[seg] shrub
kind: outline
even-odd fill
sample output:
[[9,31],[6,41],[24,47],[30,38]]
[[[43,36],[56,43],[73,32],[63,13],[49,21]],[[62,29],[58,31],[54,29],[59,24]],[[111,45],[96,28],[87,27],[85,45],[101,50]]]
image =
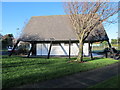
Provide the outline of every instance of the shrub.
[[28,53],[28,49],[24,48],[18,48],[18,49],[15,53],[19,55],[22,54],[22,55],[26,55]]

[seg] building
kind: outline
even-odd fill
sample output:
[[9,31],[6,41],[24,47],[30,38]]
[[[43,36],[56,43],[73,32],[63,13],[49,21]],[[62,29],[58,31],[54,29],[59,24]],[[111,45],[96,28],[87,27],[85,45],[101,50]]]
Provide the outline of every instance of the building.
[[[78,45],[79,42],[76,36],[76,34],[73,29],[70,23],[69,19],[67,15],[54,15],[50,16],[34,16],[30,19],[28,23],[25,27],[22,34],[19,39],[18,41],[29,42],[31,43],[31,49],[28,55],[28,58],[30,54],[32,51],[32,55],[40,55],[45,56],[47,55],[49,59],[50,54],[51,55],[56,56],[75,56],[77,55],[79,50],[78,49],[79,46]],[[89,48],[87,48],[91,46],[87,43],[92,43],[102,41],[109,41],[109,39],[103,26],[101,24],[99,27],[90,33],[90,34],[86,39],[84,42],[84,47],[83,51],[84,55],[89,55]]]

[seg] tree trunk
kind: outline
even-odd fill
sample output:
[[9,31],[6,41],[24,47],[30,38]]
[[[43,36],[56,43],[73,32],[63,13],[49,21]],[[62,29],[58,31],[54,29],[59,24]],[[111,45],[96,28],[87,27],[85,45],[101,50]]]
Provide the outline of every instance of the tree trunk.
[[79,53],[78,54],[77,61],[82,62],[83,60],[83,41],[81,40],[79,40]]

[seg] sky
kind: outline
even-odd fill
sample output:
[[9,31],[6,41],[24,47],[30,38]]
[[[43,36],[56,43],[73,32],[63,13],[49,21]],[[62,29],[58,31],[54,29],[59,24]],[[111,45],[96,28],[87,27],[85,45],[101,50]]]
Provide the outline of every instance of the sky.
[[[18,37],[21,31],[25,26],[32,16],[40,16],[57,15],[64,15],[65,13],[64,14],[63,3],[61,2],[2,2],[2,28],[0,28],[0,33],[3,35],[12,33],[15,36],[13,37]],[[106,24],[105,29],[110,39],[116,39],[118,36],[118,23],[114,24],[107,25]],[[110,18],[116,17],[114,16]]]

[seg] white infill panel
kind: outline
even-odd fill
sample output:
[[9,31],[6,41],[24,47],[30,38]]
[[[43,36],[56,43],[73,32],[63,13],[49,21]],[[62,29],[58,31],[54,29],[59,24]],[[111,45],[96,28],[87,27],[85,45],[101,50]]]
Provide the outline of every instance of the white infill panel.
[[78,45],[76,43],[72,43],[74,44],[71,44],[71,55],[75,56],[78,55],[79,49],[78,50]]
[[47,48],[51,45],[49,44],[47,44],[43,43],[42,46],[42,55],[48,55],[48,49],[50,48]]
[[49,44],[45,44],[44,43],[40,44],[37,44],[37,55],[48,55],[48,50],[50,45]]
[[36,44],[37,51],[37,55],[42,55],[42,44]]
[[88,44],[89,43],[84,43],[83,50],[83,54],[87,56],[89,55]]
[[56,44],[52,46],[50,55],[68,55],[68,47],[64,47],[64,44],[58,45],[60,44]]
[[[62,43],[61,45],[57,44],[52,45],[52,46],[51,50],[50,55],[65,55],[65,56],[69,55],[69,44],[66,44]],[[37,55],[48,55],[48,51],[49,51],[50,44],[37,44]],[[78,55],[79,50],[78,47],[79,47],[78,44],[74,43],[72,44],[71,45],[71,55]],[[88,55],[89,55],[88,47],[88,43],[84,43],[83,50],[83,54],[87,56]]]

